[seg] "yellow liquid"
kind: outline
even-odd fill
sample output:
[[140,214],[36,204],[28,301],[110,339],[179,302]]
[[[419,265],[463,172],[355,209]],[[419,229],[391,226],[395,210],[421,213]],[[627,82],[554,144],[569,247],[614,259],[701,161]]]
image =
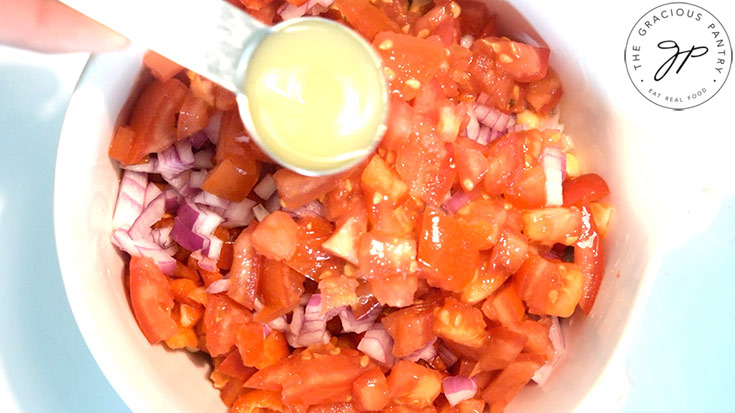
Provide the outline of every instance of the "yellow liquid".
[[248,104],[249,113],[260,145],[277,160],[302,171],[324,172],[337,170],[369,154],[382,131],[387,107],[386,87],[375,53],[353,33],[335,23],[306,19],[286,26],[265,38],[255,50],[248,65],[243,85]]

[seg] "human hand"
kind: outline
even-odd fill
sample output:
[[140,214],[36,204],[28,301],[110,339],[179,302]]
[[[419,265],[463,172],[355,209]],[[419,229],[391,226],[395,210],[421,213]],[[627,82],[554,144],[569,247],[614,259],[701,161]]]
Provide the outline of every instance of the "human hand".
[[0,0],[0,43],[42,52],[75,52],[79,51],[96,52],[120,48],[127,44],[127,39],[108,28],[55,0]]

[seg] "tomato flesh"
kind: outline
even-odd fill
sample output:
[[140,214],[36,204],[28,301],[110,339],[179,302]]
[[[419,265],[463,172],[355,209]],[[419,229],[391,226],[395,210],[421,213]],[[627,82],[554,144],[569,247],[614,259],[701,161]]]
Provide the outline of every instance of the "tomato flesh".
[[129,270],[130,276],[129,282],[131,303],[136,320],[147,340],[153,344],[170,337],[177,332],[177,326],[171,315],[174,302],[170,285],[158,266],[150,258],[131,257]]

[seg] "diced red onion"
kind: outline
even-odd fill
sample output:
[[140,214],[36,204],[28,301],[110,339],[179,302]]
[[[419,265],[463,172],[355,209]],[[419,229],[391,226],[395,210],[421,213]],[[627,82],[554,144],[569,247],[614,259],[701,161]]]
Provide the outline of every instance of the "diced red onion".
[[209,139],[206,133],[202,130],[197,132],[193,134],[189,137],[189,140],[193,149],[198,150],[202,148],[202,147]]
[[261,222],[270,214],[266,208],[261,204],[258,204],[253,207],[252,211],[256,219],[260,222]]
[[189,185],[191,188],[195,188],[199,189],[205,180],[207,175],[207,171],[203,170],[192,170],[190,174],[190,178]]
[[222,225],[227,228],[231,228],[249,225],[253,218],[253,208],[256,202],[246,198],[242,201],[237,203],[230,203],[221,216],[226,219]]
[[378,305],[363,315],[359,320],[355,319],[353,312],[350,307],[345,307],[340,310],[338,315],[341,321],[343,332],[351,332],[360,334],[370,329],[381,313],[383,307]]
[[322,302],[320,294],[312,294],[312,295],[304,310],[304,323],[298,335],[298,341],[301,345],[306,346],[319,343],[326,343],[330,339],[329,334],[326,330],[328,315],[322,315]]
[[217,265],[217,261],[208,257],[204,256],[201,250],[197,250],[192,252],[190,256],[193,259],[197,261],[197,266],[202,269],[209,272],[215,272],[218,270]]
[[476,104],[474,110],[480,124],[484,125],[499,132],[503,132],[515,124],[515,116],[507,114],[493,107],[487,106],[483,104]]
[[304,309],[302,306],[298,306],[293,310],[291,322],[288,329],[289,333],[294,336],[298,336],[299,332],[300,332],[304,322]]
[[184,139],[176,142],[174,146],[181,162],[189,168],[193,167],[195,159],[192,146],[189,140]]
[[218,111],[209,118],[209,122],[207,126],[203,130],[213,144],[217,145],[219,138],[219,134],[223,113],[224,112]]
[[324,217],[326,213],[324,206],[320,201],[315,200],[301,207],[294,210],[286,210],[284,211],[296,218],[302,218],[308,216]]
[[287,321],[285,316],[281,316],[267,323],[267,325],[270,329],[282,332],[282,333],[286,333],[289,329],[289,325]]
[[277,12],[281,17],[284,21],[304,16],[307,10],[308,2],[303,4],[299,6],[296,6],[286,2],[280,7]]
[[414,362],[421,360],[428,361],[434,359],[438,354],[434,344],[436,342],[436,338],[434,338],[423,347],[415,351],[404,359]]
[[458,361],[458,357],[451,352],[451,350],[442,343],[439,346],[437,352],[439,356],[444,363],[447,367],[451,367],[453,365]]
[[177,209],[182,199],[182,197],[175,189],[171,188],[166,188],[164,192],[165,197],[166,201],[166,211],[172,211]]
[[189,169],[193,166],[193,153],[191,163],[187,164],[184,160],[182,160],[176,146],[173,145],[158,153],[159,166],[158,167],[160,174],[168,176],[176,176]]
[[320,4],[315,4],[314,6],[307,11],[306,15],[313,16],[317,16],[329,10],[328,7],[326,7]]
[[224,242],[216,236],[212,235],[207,237],[209,241],[209,245],[202,250],[202,253],[207,257],[215,261],[219,259]]
[[442,205],[445,210],[450,214],[454,214],[460,209],[468,203],[473,197],[476,191],[470,192],[466,192],[462,190],[458,190]]
[[214,231],[224,220],[220,215],[204,207],[199,207],[186,198],[177,211],[177,219],[180,219],[182,223],[187,225],[194,233],[204,235],[211,235]]
[[200,250],[208,246],[209,239],[191,230],[191,228],[186,223],[182,221],[181,217],[177,216],[174,220],[174,224],[172,234],[173,239],[184,248],[190,251],[195,251]]
[[194,161],[193,168],[202,169],[211,169],[214,165],[213,161],[212,159],[214,155],[214,151],[211,149],[206,149],[198,152],[194,154]]
[[489,102],[490,98],[490,96],[486,93],[483,92],[479,94],[476,101],[477,104],[485,105]]
[[158,162],[157,158],[153,157],[149,157],[147,162],[143,163],[124,166],[122,166],[122,169],[127,170],[138,172],[151,173],[158,173]]
[[264,339],[269,335],[272,330],[268,324],[264,324],[262,325],[263,329],[263,337]]
[[148,179],[146,173],[137,172],[126,170],[123,174],[120,184],[118,197],[113,218],[113,229],[122,229],[127,230],[132,226],[143,210]]
[[476,142],[483,145],[487,145],[491,140],[493,134],[493,130],[490,128],[486,126],[483,125],[479,127],[478,136],[477,134]]
[[468,400],[474,397],[477,391],[477,386],[474,380],[466,376],[451,376],[443,379],[442,384],[444,393],[447,400],[450,404],[453,407],[465,400]]
[[167,173],[162,172],[161,175],[166,182],[172,187],[180,194],[184,196],[189,196],[193,194],[194,190],[189,186],[191,170],[187,170],[177,175],[174,175]]
[[210,294],[216,294],[228,291],[230,284],[230,278],[223,278],[213,282],[207,287],[205,291]]
[[480,125],[477,119],[474,109],[470,107],[467,112],[470,118],[466,131],[467,137],[472,140],[477,141],[479,140]]
[[215,208],[220,208],[224,210],[229,207],[231,202],[225,199],[205,191],[201,191],[195,195],[192,199],[196,204],[204,205]]
[[170,248],[175,245],[172,235],[173,226],[169,226],[165,227],[157,228],[151,230],[151,237],[154,243],[158,244],[162,249],[166,250]]
[[151,182],[149,182],[146,188],[144,207],[144,208],[148,206],[152,201],[162,193],[161,189],[159,189],[157,185]]
[[271,174],[266,174],[260,181],[253,189],[253,190],[261,199],[266,200],[270,198],[276,191],[276,187],[275,182]]
[[475,40],[474,36],[470,35],[465,35],[460,38],[460,45],[464,47],[469,49],[471,47]]
[[395,358],[392,353],[393,345],[393,340],[381,323],[375,323],[364,335],[357,347],[357,349],[370,357],[379,363],[387,366],[391,366],[395,363]]
[[551,146],[547,146],[542,149],[541,161],[545,175],[546,206],[559,206],[563,204],[563,193],[562,189],[563,175],[563,171],[565,168],[566,158],[559,148]]
[[142,239],[147,237],[151,231],[151,226],[162,218],[165,212],[165,195],[161,194],[149,203],[149,204],[138,217],[128,232],[133,239]]
[[264,206],[266,210],[270,213],[280,210],[281,206],[280,199],[277,194],[273,194],[265,203]]
[[126,252],[132,256],[139,256],[151,258],[159,267],[164,274],[168,275],[172,275],[176,268],[176,260],[165,252],[157,245],[152,242],[145,240],[133,240],[125,230],[121,229],[115,229],[112,235],[112,243],[120,249]]
[[551,317],[551,325],[549,331],[549,338],[551,342],[554,353],[553,358],[535,372],[532,378],[533,381],[542,386],[547,382],[553,370],[554,366],[564,353],[566,349],[565,342],[559,321],[559,317]]

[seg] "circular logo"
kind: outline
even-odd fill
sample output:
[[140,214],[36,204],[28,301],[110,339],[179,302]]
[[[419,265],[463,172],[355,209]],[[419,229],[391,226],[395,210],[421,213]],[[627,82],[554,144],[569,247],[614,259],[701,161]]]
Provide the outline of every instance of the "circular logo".
[[728,76],[732,62],[732,49],[729,37],[719,20],[706,10],[696,5],[680,2],[673,2],[656,7],[645,14],[634,26],[627,40],[625,51],[625,64],[632,83],[645,98],[657,105],[676,110],[681,110],[698,106],[712,98],[723,86]]

